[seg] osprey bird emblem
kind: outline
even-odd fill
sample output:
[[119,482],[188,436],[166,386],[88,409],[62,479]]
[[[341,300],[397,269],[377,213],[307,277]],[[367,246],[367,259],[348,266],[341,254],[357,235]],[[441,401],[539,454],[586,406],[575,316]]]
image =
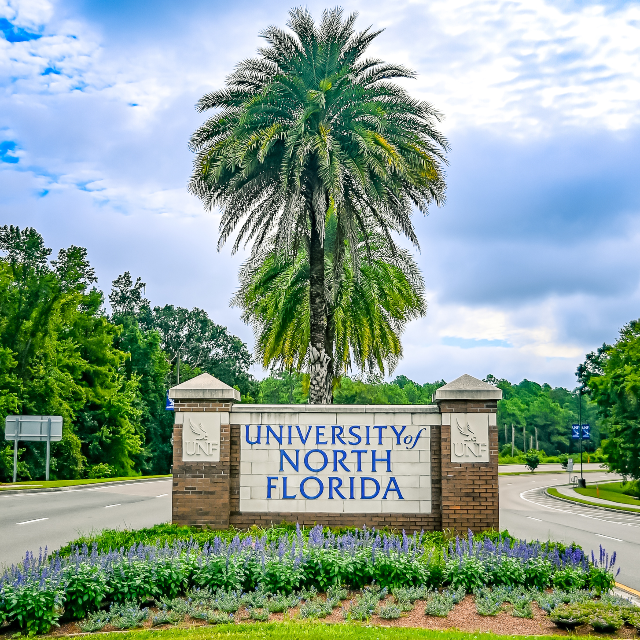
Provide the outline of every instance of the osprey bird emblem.
[[203,440],[207,441],[208,437],[207,433],[203,429],[201,424],[194,425],[191,419],[189,419],[189,423],[192,433],[196,436],[195,440]]
[[456,419],[457,428],[461,435],[466,439],[470,440],[475,441],[475,433],[471,429],[467,422],[466,427],[461,427],[458,420]]

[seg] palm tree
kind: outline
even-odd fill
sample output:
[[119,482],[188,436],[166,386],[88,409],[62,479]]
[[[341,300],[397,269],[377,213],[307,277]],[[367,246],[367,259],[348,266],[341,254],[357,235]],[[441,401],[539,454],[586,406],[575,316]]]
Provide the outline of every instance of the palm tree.
[[[327,317],[325,351],[331,356],[332,378],[338,378],[354,365],[360,370],[384,374],[392,372],[402,354],[400,336],[409,320],[425,314],[424,283],[420,271],[410,253],[402,248],[392,252],[382,234],[368,237],[368,259],[360,261],[357,272],[348,254],[340,251],[336,244],[337,221],[333,214],[327,221],[325,240],[325,276]],[[244,263],[240,272],[240,288],[232,302],[243,310],[243,320],[253,326],[256,338],[256,350],[264,368],[275,367],[290,371],[309,364],[309,260],[304,250],[291,257],[284,253],[278,254],[272,246],[263,246]],[[362,240],[362,250],[367,251]]]
[[261,34],[269,45],[259,50],[259,57],[242,61],[227,79],[225,88],[203,96],[196,106],[201,112],[214,108],[218,111],[191,136],[190,147],[196,154],[189,190],[202,200],[206,208],[221,207],[219,248],[236,232],[233,250],[249,242],[256,248],[272,240],[277,251],[295,256],[303,246],[309,263],[309,343],[310,403],[331,401],[331,358],[325,347],[327,318],[324,258],[325,225],[329,212],[335,213],[339,238],[343,238],[354,266],[361,262],[361,238],[366,246],[372,231],[384,235],[392,253],[397,250],[392,233],[404,234],[416,247],[418,242],[411,219],[414,206],[425,213],[430,202],[442,203],[445,189],[443,169],[448,142],[434,127],[441,117],[428,103],[414,99],[392,79],[414,77],[414,73],[402,66],[363,57],[368,46],[381,31],[354,32],[355,13],[343,19],[343,10],[325,11],[318,26],[305,9],[292,9],[288,25],[293,33],[271,26]]

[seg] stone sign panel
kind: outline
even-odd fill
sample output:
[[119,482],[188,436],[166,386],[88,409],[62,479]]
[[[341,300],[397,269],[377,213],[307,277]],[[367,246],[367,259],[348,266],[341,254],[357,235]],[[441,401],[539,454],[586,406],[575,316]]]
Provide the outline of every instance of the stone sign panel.
[[501,390],[467,374],[437,389],[431,405],[265,405],[240,403],[240,393],[208,374],[203,374],[168,390],[175,407],[172,510],[175,524],[227,528],[266,527],[283,522],[294,522],[307,527],[317,523],[334,527],[389,527],[410,532],[426,530],[478,531],[499,526],[497,403],[502,395]]
[[220,458],[220,428],[221,422],[228,423],[229,414],[220,412],[214,413],[195,412],[176,414],[176,423],[178,419],[182,425],[182,461],[195,461],[218,462]]
[[[357,414],[341,413],[234,414],[233,421],[240,420],[240,510],[253,512],[374,513],[409,513],[422,514],[431,512],[431,447],[429,422],[435,422],[417,414],[386,414],[369,412]],[[269,421],[251,419],[268,417]]]
[[489,463],[489,414],[452,413],[450,417],[451,433],[451,462],[462,462],[467,463],[482,462]]

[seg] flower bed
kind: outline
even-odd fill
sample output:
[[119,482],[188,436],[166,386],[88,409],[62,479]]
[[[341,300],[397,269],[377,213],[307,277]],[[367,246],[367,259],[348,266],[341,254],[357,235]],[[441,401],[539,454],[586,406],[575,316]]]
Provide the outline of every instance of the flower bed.
[[[413,608],[412,602],[424,600],[426,610],[446,615],[468,593],[474,592],[477,611],[490,616],[507,606],[526,618],[533,602],[547,602],[544,590],[554,587],[558,594],[589,592],[589,599],[611,590],[615,555],[610,559],[601,548],[599,558],[588,558],[579,547],[518,541],[508,537],[467,536],[450,541],[449,546],[436,546],[427,537],[384,534],[366,529],[336,535],[317,526],[305,536],[301,530],[278,537],[247,535],[229,540],[218,537],[204,544],[181,540],[172,545],[134,545],[127,549],[98,552],[97,548],[75,548],[67,557],[27,556],[21,565],[10,568],[0,579],[0,622],[5,621],[28,632],[45,633],[60,620],[82,620],[87,632],[110,625],[118,629],[143,624],[151,615],[158,616],[159,624],[172,624],[181,616],[213,622],[227,621],[242,608],[252,620],[267,620],[272,613],[295,608],[299,617],[317,618],[332,615],[337,607],[348,620],[366,620],[375,614],[392,621]],[[340,604],[347,593],[342,585],[357,593],[349,605]],[[572,597],[564,595],[548,606],[549,611]],[[144,608],[156,603],[155,614]]]

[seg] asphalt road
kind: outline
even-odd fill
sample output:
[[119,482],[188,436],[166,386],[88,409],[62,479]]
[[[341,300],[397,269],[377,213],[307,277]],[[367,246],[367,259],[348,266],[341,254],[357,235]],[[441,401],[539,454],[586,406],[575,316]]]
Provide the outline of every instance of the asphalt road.
[[[500,476],[500,529],[506,529],[513,535],[530,540],[557,540],[568,543],[574,541],[582,546],[585,551],[595,550],[597,556],[601,544],[609,553],[617,552],[616,566],[622,568],[616,581],[640,591],[640,515],[608,511],[555,500],[544,495],[544,487],[565,484],[568,478],[566,474]],[[584,477],[589,484],[599,480],[616,479],[610,474],[591,473]]]
[[[154,481],[112,486],[107,485],[47,493],[0,494],[0,566],[19,561],[27,550],[36,552],[41,548],[56,549],[82,534],[105,528],[123,527],[138,528],[169,521],[171,516],[171,478]],[[559,540],[567,543],[575,541],[588,551],[604,546],[608,552],[617,551],[618,557],[617,566],[622,567],[617,581],[640,591],[640,515],[611,512],[558,501],[544,495],[543,488],[566,483],[567,473],[500,477],[500,528],[509,530],[513,535],[530,540]],[[589,483],[612,478],[610,474],[590,473],[586,478]]]
[[20,494],[0,494],[0,566],[11,564],[20,560],[28,550],[38,554],[40,548],[54,550],[83,534],[107,528],[139,528],[170,521],[171,517],[171,478],[154,481],[146,481],[112,486],[104,485],[87,488],[80,487],[65,491],[24,493]]

